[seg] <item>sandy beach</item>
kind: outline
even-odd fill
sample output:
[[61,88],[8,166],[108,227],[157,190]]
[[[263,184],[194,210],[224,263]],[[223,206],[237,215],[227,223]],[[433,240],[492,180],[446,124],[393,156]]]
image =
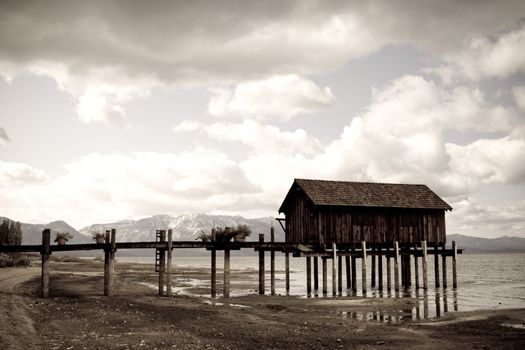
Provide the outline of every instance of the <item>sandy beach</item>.
[[[156,276],[151,265],[118,263],[115,285],[115,297],[103,297],[103,263],[95,261],[63,262],[53,261],[51,266],[50,299],[39,298],[39,267],[0,269],[0,349],[249,349],[253,348],[270,349],[406,349],[522,349],[525,345],[525,309],[493,310],[449,313],[443,318],[419,321],[404,319],[389,322],[388,315],[394,315],[398,309],[412,308],[414,301],[409,298],[304,298],[281,296],[245,296],[226,299],[213,299],[180,295],[158,298],[157,291],[147,286],[156,282]],[[377,319],[365,321],[358,315],[377,314]],[[200,269],[186,272],[198,277],[207,272]]]

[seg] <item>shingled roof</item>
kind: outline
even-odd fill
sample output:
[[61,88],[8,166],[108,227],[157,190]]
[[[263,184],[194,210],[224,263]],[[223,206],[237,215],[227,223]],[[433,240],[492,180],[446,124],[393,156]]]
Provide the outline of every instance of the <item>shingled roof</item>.
[[397,184],[379,183],[359,182],[295,179],[291,188],[281,206],[278,212],[283,212],[289,195],[290,195],[295,188],[300,188],[313,203],[313,205],[319,206],[372,207],[409,208],[416,209],[437,209],[452,210],[452,207],[448,204],[425,185],[419,184]]

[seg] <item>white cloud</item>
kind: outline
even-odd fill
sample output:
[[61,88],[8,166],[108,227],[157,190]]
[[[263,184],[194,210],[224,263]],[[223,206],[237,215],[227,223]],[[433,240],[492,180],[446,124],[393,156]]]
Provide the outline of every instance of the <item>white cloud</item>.
[[513,88],[512,92],[513,94],[514,100],[517,105],[521,110],[525,112],[525,86],[519,86],[514,88]]
[[35,169],[28,165],[23,163],[5,162],[0,160],[0,188],[9,188],[13,186],[28,185],[36,183],[41,183],[46,182],[47,178],[42,170]]
[[445,63],[437,68],[428,70],[438,73],[444,81],[448,83],[457,81],[463,79],[478,81],[484,78],[497,77],[507,77],[518,72],[525,73],[525,43],[525,24],[519,28],[499,35],[496,39],[492,40],[486,37],[480,37],[473,39],[468,47],[462,50],[445,55],[444,59]]
[[172,130],[176,133],[189,132],[196,131],[200,129],[201,129],[202,125],[198,122],[193,120],[183,120],[177,125],[173,126]]
[[9,142],[9,138],[7,133],[5,129],[1,127],[0,128],[0,145],[7,144],[5,143]]
[[211,115],[218,116],[231,116],[254,117],[261,120],[273,117],[287,121],[300,114],[312,113],[327,108],[335,102],[335,98],[330,89],[326,87],[322,89],[310,80],[294,75],[274,76],[268,79],[241,83],[233,90],[222,88],[216,88],[212,90],[213,95],[210,101],[208,110]]
[[259,153],[302,154],[309,155],[316,154],[322,150],[322,144],[315,138],[309,137],[304,129],[298,129],[294,131],[282,131],[277,127],[269,125],[264,125],[252,120],[246,120],[241,124],[229,123],[217,123],[204,127],[204,132],[209,136],[218,140],[225,141],[238,141],[243,143]]

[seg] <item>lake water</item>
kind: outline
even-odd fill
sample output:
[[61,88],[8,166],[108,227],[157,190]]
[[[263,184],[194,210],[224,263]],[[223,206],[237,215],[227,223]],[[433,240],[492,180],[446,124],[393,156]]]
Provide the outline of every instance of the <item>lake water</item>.
[[[404,319],[421,319],[439,317],[448,312],[505,308],[525,308],[525,254],[469,254],[459,255],[457,260],[458,274],[458,289],[452,289],[451,260],[448,260],[448,289],[434,288],[434,276],[433,255],[427,258],[429,290],[411,288],[398,293],[386,291],[386,264],[383,260],[384,291],[380,292],[377,288],[371,288],[369,279],[366,297],[375,298],[413,297],[419,299],[419,305],[409,310],[399,310],[399,315],[383,315],[379,312],[366,314],[367,315],[343,312],[342,317],[351,317],[359,319],[374,319],[392,322]],[[230,265],[232,278],[231,295],[238,296],[258,293],[258,256],[237,256],[232,252]],[[306,258],[294,258],[290,256],[290,294],[299,297],[306,297]],[[210,283],[209,277],[205,276],[199,279],[190,279],[178,274],[175,280],[174,293],[209,297],[208,290]],[[173,271],[197,268],[210,269],[210,256],[189,257],[185,256],[175,256],[173,260]],[[276,294],[285,295],[284,254],[276,253]],[[328,296],[322,296],[321,258],[319,261],[319,294],[312,297],[331,297],[331,260],[328,261]],[[358,292],[354,295],[351,290],[343,289],[342,296],[363,296],[361,289],[361,269],[359,259],[357,259]],[[222,254],[217,251],[217,291],[221,292],[222,272]],[[153,264],[153,258],[139,258],[121,257],[117,261]],[[269,293],[270,283],[270,268],[269,253],[266,253],[266,292]],[[345,274],[343,270],[343,288],[346,287]],[[370,270],[367,275],[370,279]],[[420,269],[420,280],[422,274]]]

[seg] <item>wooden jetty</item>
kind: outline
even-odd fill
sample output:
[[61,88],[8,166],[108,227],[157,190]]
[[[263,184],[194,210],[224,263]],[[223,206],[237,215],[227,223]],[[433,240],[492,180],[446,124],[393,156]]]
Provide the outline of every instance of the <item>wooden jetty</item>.
[[[172,252],[176,249],[205,249],[210,251],[210,293],[213,298],[217,296],[217,270],[216,251],[224,251],[223,288],[223,297],[230,297],[230,254],[231,250],[252,249],[259,254],[259,279],[258,294],[266,294],[265,252],[270,252],[270,294],[275,296],[275,254],[280,253],[285,255],[285,291],[290,294],[290,254],[296,258],[306,258],[306,289],[308,297],[319,289],[319,258],[322,263],[322,294],[328,295],[328,260],[331,260],[332,296],[342,295],[343,285],[356,296],[358,289],[357,264],[360,260],[362,294],[366,296],[369,287],[383,292],[386,276],[386,290],[398,292],[401,287],[410,289],[413,280],[415,289],[429,289],[427,255],[434,255],[434,288],[448,288],[447,258],[452,259],[452,287],[457,289],[457,255],[463,252],[452,242],[452,248],[446,249],[445,211],[453,209],[427,187],[422,185],[382,184],[296,179],[278,211],[286,216],[277,220],[285,232],[285,242],[276,242],[273,224],[270,233],[270,242],[266,242],[263,234],[259,234],[258,241],[236,242],[220,242],[215,240],[214,229],[211,235],[211,241],[173,241],[171,230],[156,230],[156,241],[146,242],[116,242],[117,233],[115,229],[106,231],[104,243],[58,245],[50,245],[50,229],[42,231],[42,245],[0,245],[0,252],[39,252],[42,258],[41,297],[49,297],[49,256],[54,252],[93,250],[104,250],[104,295],[112,297],[115,268],[115,258],[117,251],[125,249],[155,249],[159,296],[170,295],[174,284],[173,276]],[[442,284],[440,282],[440,255]],[[370,265],[370,277],[366,267]]]

